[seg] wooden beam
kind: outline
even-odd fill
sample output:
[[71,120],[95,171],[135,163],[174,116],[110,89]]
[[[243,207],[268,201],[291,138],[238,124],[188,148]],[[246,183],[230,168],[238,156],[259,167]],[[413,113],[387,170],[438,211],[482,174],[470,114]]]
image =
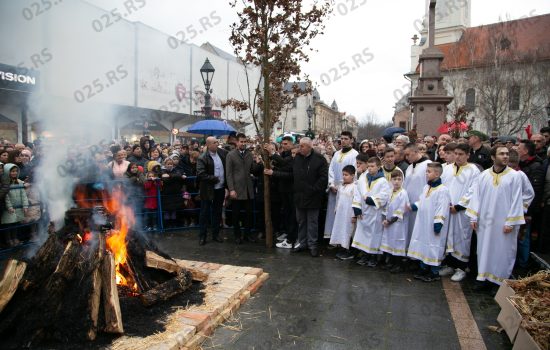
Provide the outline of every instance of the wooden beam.
[[7,263],[2,275],[2,279],[0,281],[0,313],[9,302],[13,296],[17,289],[20,281],[23,276],[27,266],[28,265],[24,262],[13,259],[10,259]]
[[106,252],[103,259],[101,275],[102,277],[102,285],[104,305],[105,315],[105,325],[106,323],[105,331],[109,333],[114,333],[119,334],[124,332],[123,327],[121,312],[116,281],[115,263],[114,258],[111,252]]
[[97,333],[99,313],[100,304],[101,300],[102,282],[101,274],[105,248],[105,238],[103,234],[99,232],[98,237],[98,245],[94,263],[97,265],[92,274],[92,289],[90,297],[88,301],[89,318],[91,323],[86,337],[90,340],[95,340]]
[[175,277],[141,294],[140,298],[142,302],[145,306],[150,306],[160,301],[163,301],[183,292],[191,286],[192,282],[192,278],[190,272],[183,269],[180,269]]
[[174,274],[178,273],[182,269],[187,270],[191,273],[193,281],[199,281],[204,282],[208,277],[208,275],[202,271],[198,269],[182,265],[177,262],[177,260],[167,259],[162,257],[155,253],[151,251],[146,251],[145,260],[146,266],[151,268],[160,269]]

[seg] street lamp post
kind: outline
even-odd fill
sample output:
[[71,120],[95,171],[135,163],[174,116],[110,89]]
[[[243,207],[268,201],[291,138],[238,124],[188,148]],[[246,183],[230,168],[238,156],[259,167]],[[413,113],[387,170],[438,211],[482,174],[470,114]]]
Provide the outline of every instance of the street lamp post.
[[308,131],[306,132],[306,136],[312,139],[314,139],[315,135],[312,130],[312,119],[314,114],[314,110],[311,105],[306,110],[308,118]]
[[200,71],[205,88],[206,93],[205,96],[204,114],[206,119],[210,119],[212,107],[211,102],[211,97],[210,93],[212,92],[211,88],[211,84],[214,74],[215,70],[207,57],[204,63],[200,70]]

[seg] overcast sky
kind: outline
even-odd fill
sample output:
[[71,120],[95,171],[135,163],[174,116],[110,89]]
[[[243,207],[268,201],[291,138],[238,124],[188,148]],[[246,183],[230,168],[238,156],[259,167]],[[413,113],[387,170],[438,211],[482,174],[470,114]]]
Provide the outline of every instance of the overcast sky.
[[[361,119],[371,113],[376,114],[380,121],[389,121],[393,115],[393,107],[406,82],[402,75],[410,70],[410,55],[411,37],[417,32],[415,23],[424,16],[425,0],[336,0],[336,15],[329,19],[324,35],[314,40],[313,47],[319,51],[311,55],[311,61],[302,68],[319,87],[321,99],[330,104],[335,99],[340,109]],[[190,41],[198,46],[207,41],[229,52],[234,52],[228,40],[230,33],[229,25],[237,20],[236,11],[229,6],[229,0],[133,0],[147,5],[125,19],[139,21],[173,36],[190,26],[201,32]],[[476,26],[498,22],[499,18],[517,19],[524,16],[550,13],[550,0],[472,0],[471,26]],[[86,0],[93,4],[106,9],[123,8],[123,3],[129,0]],[[219,24],[203,32],[200,19],[206,17]],[[341,64],[355,69],[344,75],[346,68],[336,68]],[[222,20],[212,20],[218,17]],[[339,79],[335,80],[335,73]]]

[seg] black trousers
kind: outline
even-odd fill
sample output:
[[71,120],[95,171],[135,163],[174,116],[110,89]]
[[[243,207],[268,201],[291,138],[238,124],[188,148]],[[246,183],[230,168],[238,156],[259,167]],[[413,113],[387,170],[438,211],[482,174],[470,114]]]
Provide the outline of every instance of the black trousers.
[[211,222],[212,228],[212,237],[216,238],[219,236],[223,205],[225,194],[225,188],[214,189],[214,200],[201,200],[201,206],[199,222],[200,228],[199,235],[199,239],[206,239],[207,235],[208,221],[212,218]]
[[294,197],[292,192],[288,193],[281,193],[281,202],[283,211],[284,223],[286,227],[286,232],[287,236],[286,238],[289,243],[295,243],[297,238],[297,228],[298,228],[296,216],[296,210],[294,202]]
[[242,221],[244,232],[244,237],[246,238],[250,236],[252,225],[252,218],[253,204],[252,200],[232,200],[231,208],[232,210],[232,223],[233,225],[235,238],[243,238],[241,234],[241,223]]

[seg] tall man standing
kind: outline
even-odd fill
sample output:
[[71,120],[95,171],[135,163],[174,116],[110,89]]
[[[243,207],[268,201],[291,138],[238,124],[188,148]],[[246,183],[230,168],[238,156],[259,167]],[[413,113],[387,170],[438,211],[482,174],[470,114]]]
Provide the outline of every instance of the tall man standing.
[[206,146],[207,150],[197,159],[197,176],[200,183],[200,188],[201,208],[199,222],[200,227],[199,240],[199,245],[206,244],[208,218],[212,214],[212,233],[213,241],[221,243],[223,240],[219,235],[222,212],[225,195],[225,165],[227,152],[217,146],[219,145],[217,138],[211,136],[206,139]]
[[327,162],[323,156],[313,151],[312,139],[305,137],[300,140],[299,152],[295,157],[293,165],[294,189],[294,199],[296,207],[296,215],[298,223],[298,236],[299,248],[294,249],[295,253],[309,249],[311,256],[316,257],[319,255],[317,244],[318,236],[318,221],[319,211],[322,205],[322,201],[327,184],[328,176]]
[[492,287],[487,281],[500,285],[504,280],[509,278],[512,272],[516,258],[517,240],[520,225],[525,224],[522,194],[522,180],[520,174],[507,166],[509,159],[509,150],[504,146],[496,146],[491,151],[491,157],[494,164],[491,168],[482,172],[477,183],[473,188],[472,195],[466,213],[470,219],[472,228],[477,231],[478,283],[474,288],[478,290],[486,290]]
[[324,233],[324,238],[330,238],[333,227],[335,216],[336,197],[337,195],[338,189],[342,184],[343,181],[342,176],[342,169],[348,165],[355,165],[356,159],[358,152],[351,147],[353,137],[350,131],[342,131],[340,139],[342,148],[334,154],[330,164],[328,175],[328,200],[325,224]]
[[467,162],[470,152],[470,147],[466,144],[458,144],[454,150],[455,156],[455,160],[454,164],[447,165],[452,169],[448,177],[445,178],[443,184],[449,188],[451,200],[448,237],[447,236],[446,252],[450,254],[446,259],[448,267],[444,268],[439,271],[440,276],[453,274],[451,280],[457,282],[463,280],[466,276],[466,270],[470,257],[470,250],[473,230],[470,225],[470,220],[465,211],[470,199],[472,189],[480,174],[478,167]]
[[244,226],[244,239],[253,242],[258,241],[251,235],[252,221],[252,202],[254,198],[254,188],[251,174],[256,174],[263,169],[261,164],[255,162],[252,154],[246,149],[247,143],[246,135],[240,133],[236,135],[237,141],[237,148],[229,152],[226,158],[226,174],[227,186],[229,190],[229,195],[232,201],[232,221],[234,229],[235,241],[236,244],[241,244],[243,239],[241,232],[240,222],[242,219]]
[[296,241],[297,237],[297,233],[296,210],[294,202],[293,183],[293,173],[292,175],[293,161],[292,150],[294,146],[293,140],[291,136],[285,136],[282,140],[282,151],[280,155],[272,152],[270,156],[273,162],[273,169],[265,169],[263,173],[277,180],[277,190],[281,194],[283,212],[286,229],[286,236],[282,242],[275,244],[279,248],[286,248],[288,249],[297,247]]

